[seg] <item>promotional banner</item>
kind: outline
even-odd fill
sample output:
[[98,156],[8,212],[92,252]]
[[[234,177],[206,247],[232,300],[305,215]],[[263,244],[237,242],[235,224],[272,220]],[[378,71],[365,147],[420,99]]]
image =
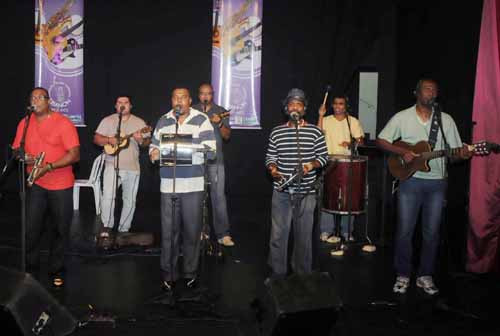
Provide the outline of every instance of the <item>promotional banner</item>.
[[83,29],[84,5],[83,0],[35,0],[35,86],[47,88],[51,98],[51,108],[68,116],[76,126],[85,126],[84,120],[83,51]]
[[234,128],[260,129],[261,64],[262,44],[262,0],[214,0],[212,46],[212,84],[215,92],[214,99],[216,103],[230,110],[230,125]]

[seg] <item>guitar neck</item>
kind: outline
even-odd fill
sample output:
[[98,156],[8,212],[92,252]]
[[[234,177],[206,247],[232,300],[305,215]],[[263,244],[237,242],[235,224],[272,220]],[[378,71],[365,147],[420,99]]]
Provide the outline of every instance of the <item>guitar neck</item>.
[[447,149],[442,150],[438,150],[434,151],[421,153],[421,155],[425,160],[429,160],[444,156],[448,157],[455,156],[458,154],[461,147],[456,147],[458,148],[453,148],[446,150]]

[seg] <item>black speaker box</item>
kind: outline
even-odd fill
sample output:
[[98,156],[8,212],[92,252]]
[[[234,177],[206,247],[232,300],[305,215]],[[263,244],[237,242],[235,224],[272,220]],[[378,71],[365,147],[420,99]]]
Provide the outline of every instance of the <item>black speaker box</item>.
[[337,319],[339,310],[342,305],[333,280],[328,273],[312,273],[305,275],[299,275],[295,274],[283,279],[270,279],[265,281],[265,291],[259,305],[258,314],[262,335],[329,335],[331,330]]
[[[46,290],[29,274],[16,271],[0,267],[0,277],[2,284],[0,287],[0,306],[8,312],[2,312],[2,320],[7,321],[14,319],[17,326],[21,331],[23,335],[53,335],[58,336],[67,335],[74,331],[77,322],[67,309],[58,303],[52,295]],[[13,332],[8,335],[16,334]]]

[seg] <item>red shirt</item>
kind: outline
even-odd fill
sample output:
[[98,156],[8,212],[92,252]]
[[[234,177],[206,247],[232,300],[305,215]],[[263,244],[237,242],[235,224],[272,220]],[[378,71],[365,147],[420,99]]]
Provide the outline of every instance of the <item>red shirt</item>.
[[[58,160],[65,155],[71,149],[80,145],[78,135],[75,127],[71,121],[66,117],[58,112],[52,112],[47,118],[39,122],[32,113],[25,139],[25,152],[35,157],[41,152],[45,152],[44,163],[52,163]],[[35,184],[49,190],[60,190],[69,188],[74,185],[74,176],[71,165],[65,167],[54,169],[35,181]],[[16,149],[20,147],[20,143],[26,119],[26,117],[19,122],[15,138],[12,147]],[[28,169],[28,174],[32,169],[32,165]]]

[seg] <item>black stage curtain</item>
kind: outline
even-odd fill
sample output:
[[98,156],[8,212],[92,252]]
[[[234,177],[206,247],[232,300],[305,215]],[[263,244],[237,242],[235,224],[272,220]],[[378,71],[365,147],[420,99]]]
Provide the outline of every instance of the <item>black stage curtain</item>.
[[[455,1],[339,0],[294,1],[278,0],[264,0],[262,79],[262,130],[234,130],[231,141],[224,147],[227,176],[227,190],[231,202],[239,202],[240,197],[254,197],[265,202],[271,193],[271,184],[264,167],[264,157],[270,130],[284,120],[282,101],[291,87],[301,87],[309,96],[308,121],[315,123],[326,85],[330,84],[335,92],[346,93],[356,101],[357,70],[367,68],[379,71],[378,131],[395,112],[414,103],[412,91],[418,78],[423,75],[434,77],[441,83],[442,101],[446,111],[452,111],[464,140],[470,139],[470,121],[482,1],[459,3]],[[92,144],[92,136],[100,120],[112,112],[116,94],[124,92],[133,95],[134,112],[152,124],[170,108],[170,91],[176,86],[188,86],[196,102],[196,89],[200,83],[210,80],[211,58],[211,0],[146,0],[142,1],[122,0],[95,1],[87,0],[85,6],[85,107],[87,127],[78,129],[82,146],[82,159],[76,170],[77,177],[87,177],[93,160],[100,150]],[[3,78],[7,85],[3,97],[4,108],[0,116],[3,131],[0,136],[0,152],[5,153],[15,133],[16,126],[23,114],[33,81],[33,0],[7,0],[7,26],[16,34],[8,34]],[[140,192],[159,190],[157,171],[148,163],[147,154],[143,153]],[[453,171],[453,178],[467,183],[467,170],[464,164]],[[15,174],[11,175],[0,189],[17,190]],[[456,192],[452,196],[464,201],[464,193]],[[5,163],[4,155],[0,155],[0,164]],[[354,103],[353,115],[358,114]],[[453,183],[451,190],[460,187]]]
[[[225,147],[228,193],[234,195],[270,195],[271,187],[263,165],[268,134],[273,127],[283,121],[282,101],[290,87],[299,87],[305,89],[310,101],[307,118],[314,123],[317,119],[317,109],[322,100],[326,84],[330,84],[336,92],[352,91],[356,70],[365,65],[383,72],[383,78],[394,78],[395,13],[393,1],[331,1],[325,0],[313,2],[275,0],[264,1],[262,85],[262,130],[235,130],[231,140]],[[135,113],[153,125],[160,115],[168,110],[170,103],[170,91],[176,86],[188,86],[196,102],[196,89],[201,82],[210,80],[211,58],[210,34],[212,1],[187,0],[157,1],[108,0],[110,1],[85,1],[85,107],[87,128],[79,128],[82,159],[76,170],[78,177],[85,177],[89,172],[92,160],[100,150],[92,144],[93,132],[102,118],[112,112],[116,94],[124,92],[132,95]],[[34,1],[11,1],[8,4],[11,24],[22,28],[9,41],[9,58],[7,72],[11,84],[8,91],[7,113],[1,114],[6,130],[2,133],[0,148],[5,148],[14,135],[16,125],[23,113],[27,96],[32,86],[33,70],[33,23],[32,16]],[[144,154],[141,190],[159,190],[156,170],[149,165]],[[380,91],[383,110],[388,110],[392,103],[393,81],[382,81]]]

